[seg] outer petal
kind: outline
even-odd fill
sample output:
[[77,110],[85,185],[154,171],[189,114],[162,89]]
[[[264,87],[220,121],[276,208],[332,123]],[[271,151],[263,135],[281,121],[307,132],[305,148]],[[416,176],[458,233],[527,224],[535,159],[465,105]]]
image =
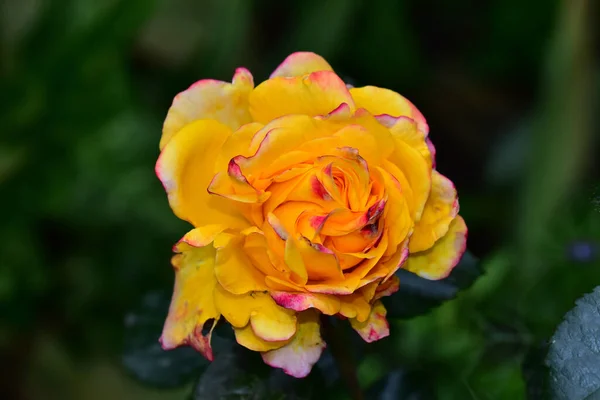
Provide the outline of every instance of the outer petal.
[[169,311],[160,340],[164,349],[171,349],[183,344],[190,344],[200,351],[207,359],[212,360],[213,356],[210,344],[210,335],[202,336],[202,330],[205,322],[211,319],[218,319],[220,315],[215,306],[213,299],[214,288],[217,284],[213,271],[215,254],[215,249],[211,246],[196,248],[181,241],[177,246],[181,253],[174,256],[172,262],[176,272],[175,285]]
[[435,170],[432,173],[432,185],[430,195],[425,205],[421,218],[417,223],[409,243],[409,249],[411,253],[423,251],[432,247],[436,241],[447,233],[449,225],[458,213],[459,207],[456,190],[452,182]]
[[389,336],[389,323],[387,322],[386,315],[387,311],[381,302],[377,301],[373,306],[367,320],[360,322],[356,319],[350,319],[351,326],[352,326],[366,342],[370,343]]
[[388,127],[393,136],[402,140],[419,152],[427,162],[430,168],[434,167],[435,159],[435,150],[431,142],[423,131],[419,130],[417,125],[414,120],[408,117],[392,117],[386,114],[374,117],[382,124]]
[[310,372],[313,366],[318,360],[323,350],[327,346],[320,336],[320,324],[317,311],[312,310],[308,310],[298,314],[298,329],[295,336],[290,343],[279,349],[263,353],[262,356],[265,363],[273,367],[282,368],[286,374],[299,378],[306,377]]
[[374,115],[386,114],[395,117],[406,116],[415,120],[420,130],[427,136],[429,129],[425,119],[419,110],[408,100],[394,91],[373,86],[367,86],[363,87],[349,89],[357,107],[366,109]]
[[228,126],[234,130],[242,125],[251,121],[248,109],[248,96],[254,86],[252,74],[244,68],[238,68],[233,78],[233,83],[229,83],[210,79],[201,80],[195,83],[186,90],[176,95],[166,117],[160,142],[161,150],[175,134],[185,126],[194,121],[204,119],[214,119]]
[[229,238],[227,234],[221,234],[215,238],[215,247],[217,247],[214,269],[214,273],[218,282],[229,292],[239,295],[254,291],[259,291],[266,290],[265,279],[265,275],[253,265],[245,252],[243,248],[244,243],[244,238],[240,236]]
[[211,224],[222,224],[232,228],[243,228],[249,225],[237,211],[232,203],[218,196],[211,195],[207,192],[207,188],[213,176],[213,171],[216,155],[223,144],[232,132],[228,127],[218,122],[210,120],[203,120],[190,123],[174,137],[163,150],[156,164],[156,174],[163,184],[168,195],[170,205],[176,215],[180,218],[190,222],[195,226],[201,226]]
[[296,317],[293,311],[278,306],[268,293],[258,292],[254,292],[244,295],[235,295],[230,293],[222,288],[217,286],[214,292],[214,299],[216,308],[227,320],[230,324],[236,328],[243,328],[248,325],[252,328],[254,334],[263,340],[268,341],[284,341],[290,339],[296,332]]
[[247,327],[241,328],[234,328],[235,336],[238,343],[243,346],[253,351],[263,352],[272,350],[277,349],[289,343],[289,340],[285,341],[266,341],[257,336],[252,329],[250,325],[245,326]]
[[448,276],[453,268],[460,260],[466,248],[467,228],[462,216],[457,216],[450,225],[447,234],[437,241],[433,247],[425,251],[417,253],[410,254],[406,263],[406,269],[424,278],[433,280],[442,279]]
[[292,114],[301,114],[310,116],[327,115],[343,103],[347,103],[354,110],[354,102],[343,81],[333,71],[319,71],[305,75],[291,78],[277,77],[268,80],[259,85],[250,95],[249,99],[250,107],[250,112],[254,120],[263,124],[285,115]]
[[295,52],[287,57],[275,70],[271,75],[270,78],[279,77],[293,77],[319,71],[333,71],[332,67],[327,62],[323,57],[311,52]]

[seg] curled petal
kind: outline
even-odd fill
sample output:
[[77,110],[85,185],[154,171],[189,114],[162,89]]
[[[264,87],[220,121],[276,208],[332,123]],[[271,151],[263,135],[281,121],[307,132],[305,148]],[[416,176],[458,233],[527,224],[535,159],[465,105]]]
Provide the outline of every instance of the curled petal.
[[289,343],[289,340],[279,341],[267,341],[262,339],[255,334],[251,326],[249,325],[242,328],[234,328],[235,337],[237,342],[241,345],[253,351],[263,352],[272,350],[277,349]]
[[227,227],[221,224],[213,224],[193,229],[187,233],[177,242],[173,248],[173,251],[178,253],[190,248],[190,246],[198,248],[207,246],[212,243],[217,235],[224,231]]
[[324,58],[312,52],[295,52],[287,57],[275,70],[271,75],[270,78],[279,77],[293,77],[319,71],[331,71],[333,70]]
[[326,345],[320,334],[320,324],[318,314],[315,310],[308,310],[298,314],[298,329],[292,340],[286,345],[278,349],[262,353],[262,357],[265,363],[273,367],[282,369],[287,374],[299,378],[306,377],[310,372],[313,366],[318,360]]
[[195,83],[186,90],[176,95],[165,119],[160,144],[160,149],[164,148],[171,138],[185,126],[197,120],[208,119],[219,121],[234,130],[242,125],[251,121],[248,109],[248,96],[254,87],[253,78],[249,71],[244,68],[238,68],[233,78],[233,83],[229,83],[210,79],[202,80]]
[[182,242],[178,246],[181,253],[174,256],[172,262],[176,273],[174,290],[168,314],[160,340],[164,349],[171,349],[184,344],[190,344],[200,351],[207,359],[212,360],[213,356],[210,344],[210,334],[203,336],[202,331],[204,324],[211,319],[217,320],[220,315],[216,308],[213,298],[213,293],[217,284],[213,271],[215,256],[215,250],[211,245],[197,248]]
[[341,306],[339,314],[347,318],[351,319],[355,319],[358,321],[365,321],[369,316],[371,308],[370,304],[369,304],[361,293],[355,293],[343,296],[339,296],[341,302]]
[[433,247],[425,251],[412,254],[410,254],[406,263],[406,269],[424,278],[434,280],[442,279],[448,276],[453,268],[460,260],[466,248],[467,228],[463,218],[459,215],[452,221],[446,234],[435,243]]
[[387,322],[386,315],[387,311],[381,302],[377,301],[373,306],[367,319],[363,321],[359,321],[358,319],[350,319],[351,326],[366,342],[370,343],[389,336],[389,323]]
[[232,294],[220,287],[217,287],[214,292],[214,299],[216,307],[223,316],[230,324],[236,328],[243,328],[249,325],[256,336],[265,341],[284,341],[289,339],[296,333],[296,317],[293,312],[277,305],[268,293],[262,292],[254,292],[242,295],[236,295]]
[[227,172],[219,172],[214,176],[207,189],[210,194],[215,194],[237,202],[254,204],[257,203],[262,203],[268,199],[270,193],[258,190],[251,185],[243,174],[238,164],[232,159],[229,164]]
[[326,315],[335,315],[340,311],[341,303],[338,297],[330,295],[315,293],[292,292],[278,291],[272,291],[271,295],[277,304],[288,309],[299,312],[314,308]]
[[420,220],[416,223],[414,231],[409,244],[409,249],[411,253],[419,252],[431,248],[438,239],[445,235],[451,222],[458,215],[459,207],[456,189],[451,181],[435,170],[432,173],[432,185],[431,192],[425,206]]
[[393,275],[391,278],[377,286],[376,290],[373,297],[373,300],[377,300],[383,297],[389,296],[397,292],[399,289],[400,280],[397,276]]
[[232,132],[228,127],[216,121],[208,120],[204,120],[191,123],[181,130],[163,149],[156,164],[156,174],[163,184],[168,196],[170,206],[178,217],[191,223],[195,226],[200,226],[212,224],[222,224],[232,228],[244,228],[249,225],[232,202],[209,194],[207,190],[212,178],[216,154]]
[[249,96],[250,112],[255,122],[266,123],[284,115],[295,114],[301,114],[311,116],[326,115],[343,103],[347,104],[354,110],[354,101],[343,81],[333,71],[317,71],[306,75],[286,78],[282,77],[275,77],[264,82],[255,88]]
[[350,89],[350,92],[356,104],[357,108],[366,108],[371,114],[376,115],[386,114],[393,117],[406,116],[416,121],[419,129],[427,136],[429,129],[425,119],[419,110],[408,100],[394,91],[373,86],[367,86],[363,87]]
[[431,142],[423,131],[419,130],[416,122],[412,119],[408,117],[391,117],[387,115],[379,115],[374,117],[381,123],[389,127],[390,131],[394,137],[402,140],[418,151],[427,162],[431,169],[434,165],[435,149],[433,149]]

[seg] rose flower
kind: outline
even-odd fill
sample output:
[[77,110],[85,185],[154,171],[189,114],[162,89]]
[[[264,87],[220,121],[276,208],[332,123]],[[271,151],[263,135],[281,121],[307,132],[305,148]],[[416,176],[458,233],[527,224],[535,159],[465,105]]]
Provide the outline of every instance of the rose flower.
[[168,350],[187,343],[212,361],[211,330],[222,317],[232,326],[238,344],[260,353],[266,363],[296,377],[306,377],[326,346],[320,335],[320,314],[344,318],[365,341],[371,342],[390,335],[385,309],[380,300],[398,290],[399,280],[394,274],[401,267],[431,280],[445,278],[463,255],[468,229],[460,216],[456,190],[451,181],[435,170],[435,150],[428,138],[428,126],[423,116],[411,102],[391,90],[370,86],[349,89],[321,56],[303,52],[291,54],[266,81],[255,87],[249,70],[238,68],[231,83],[202,79],[175,97],[164,123],[156,172],[168,195],[169,204],[176,215],[194,226],[174,247],[175,284],[171,305],[161,338],[162,347]]

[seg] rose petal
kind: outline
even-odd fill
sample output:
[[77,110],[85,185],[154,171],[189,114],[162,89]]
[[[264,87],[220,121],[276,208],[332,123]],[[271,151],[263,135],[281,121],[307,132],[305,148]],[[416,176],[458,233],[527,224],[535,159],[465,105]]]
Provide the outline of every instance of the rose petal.
[[288,56],[275,70],[271,75],[270,78],[281,76],[282,77],[293,77],[319,71],[334,71],[323,57],[311,52],[295,52]]
[[156,164],[156,174],[163,184],[168,195],[170,205],[176,215],[180,218],[190,222],[195,226],[202,226],[212,224],[222,224],[232,228],[244,228],[248,226],[248,222],[243,218],[233,203],[225,199],[210,195],[206,190],[213,176],[213,171],[216,155],[223,144],[232,132],[228,127],[218,122],[209,120],[202,120],[189,124],[175,135],[164,148]]
[[411,253],[423,251],[432,247],[436,241],[447,233],[449,225],[458,213],[459,207],[456,190],[453,183],[434,169],[432,173],[432,183],[431,192],[425,205],[421,219],[417,222],[409,243],[409,249]]
[[353,294],[342,296],[338,296],[341,302],[341,306],[339,314],[347,318],[351,319],[355,319],[358,321],[365,321],[369,316],[371,309],[370,305],[361,293],[353,293]]
[[233,83],[229,83],[210,79],[202,80],[195,83],[186,90],[176,95],[165,119],[160,144],[160,150],[169,142],[174,135],[191,122],[204,119],[212,119],[222,123],[234,130],[242,125],[251,121],[248,109],[248,97],[254,86],[252,76],[249,71],[243,68],[238,68],[233,78]]
[[253,265],[243,249],[243,236],[237,236],[225,241],[226,234],[219,234],[214,241],[217,248],[214,268],[214,273],[218,282],[229,292],[239,295],[254,291],[259,291],[266,290],[265,279],[264,274]]
[[425,119],[419,110],[408,100],[394,91],[373,86],[367,86],[363,87],[350,89],[350,92],[356,104],[357,108],[366,108],[371,114],[376,115],[386,114],[395,117],[406,116],[411,118],[416,121],[419,129],[427,136],[429,129]]
[[250,112],[254,121],[266,123],[284,115],[295,114],[300,114],[309,116],[326,115],[343,103],[347,103],[354,110],[354,101],[343,81],[333,71],[318,71],[306,75],[286,78],[282,77],[275,77],[264,82],[255,88],[249,96]]
[[338,297],[330,295],[314,293],[291,292],[277,291],[271,291],[271,295],[277,304],[288,309],[300,312],[313,308],[317,309],[326,315],[334,315],[339,312],[341,305],[340,300]]
[[361,321],[357,319],[350,319],[351,326],[366,342],[370,343],[389,336],[389,323],[387,322],[386,315],[387,311],[381,302],[377,301],[373,306],[367,320]]
[[289,343],[289,340],[279,341],[266,341],[257,336],[250,325],[248,325],[242,328],[234,328],[235,337],[237,342],[241,345],[253,351],[263,352],[271,350],[277,349]]
[[262,357],[265,363],[273,367],[282,369],[287,374],[299,378],[306,377],[320,357],[322,352],[326,346],[320,335],[320,324],[318,314],[315,310],[308,310],[298,314],[298,326],[297,331],[290,343],[278,349],[262,353]]
[[435,150],[432,151],[431,143],[424,132],[418,129],[417,123],[412,119],[408,117],[391,117],[387,115],[379,115],[374,118],[381,122],[385,120],[384,124],[389,123],[391,119],[393,121],[389,129],[393,136],[402,140],[418,151],[427,162],[429,167],[432,168],[434,163]]
[[410,271],[424,278],[433,280],[442,279],[448,276],[453,268],[460,260],[466,248],[467,228],[463,218],[459,215],[452,221],[446,234],[435,243],[433,247],[425,251],[417,253],[411,253],[407,260],[405,268]]
[[284,341],[290,339],[296,331],[296,317],[293,312],[277,305],[268,293],[262,292],[253,292],[242,295],[235,295],[218,286],[214,292],[214,302],[217,309],[230,324],[236,328],[242,328],[250,324],[254,334],[263,340],[268,341]]
[[207,359],[212,360],[212,351],[210,345],[210,335],[202,336],[202,330],[205,322],[211,319],[218,319],[220,315],[215,306],[213,298],[213,293],[217,283],[213,272],[215,257],[215,250],[212,246],[194,247],[181,240],[177,247],[181,253],[174,256],[172,262],[176,273],[174,290],[168,314],[160,340],[164,349],[171,349],[184,344],[191,344],[200,351]]

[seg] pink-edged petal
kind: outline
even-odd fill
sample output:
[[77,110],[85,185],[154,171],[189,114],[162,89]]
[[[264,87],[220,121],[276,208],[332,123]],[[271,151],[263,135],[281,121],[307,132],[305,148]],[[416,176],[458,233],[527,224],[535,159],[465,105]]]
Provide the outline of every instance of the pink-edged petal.
[[288,56],[275,70],[271,75],[270,78],[279,77],[293,77],[319,71],[332,71],[332,68],[323,57],[311,52],[295,52]]
[[432,247],[434,243],[448,232],[449,226],[459,212],[459,205],[457,196],[457,192],[454,185],[450,180],[434,170],[432,173],[432,181],[431,192],[424,208],[421,218],[416,224],[412,235],[410,239],[409,248],[410,252],[414,253],[426,250]]
[[265,363],[273,367],[282,369],[287,374],[297,378],[302,378],[307,376],[310,372],[313,366],[319,359],[326,345],[320,334],[320,325],[319,316],[317,312],[313,310],[308,310],[298,314],[298,326],[297,331],[290,343],[278,349],[262,353],[262,357]]
[[210,344],[210,333],[206,336],[201,333],[205,323],[211,319],[218,320],[220,314],[216,308],[213,298],[213,293],[217,284],[213,271],[215,256],[215,251],[212,246],[194,247],[181,240],[176,247],[181,252],[173,257],[172,262],[176,274],[173,294],[168,314],[160,340],[164,349],[172,349],[181,345],[188,344],[193,346],[204,355],[207,359],[212,360],[213,356]]
[[435,243],[433,247],[425,251],[410,254],[405,265],[406,269],[424,278],[434,280],[442,279],[448,276],[452,270],[459,262],[466,248],[467,232],[467,227],[462,217],[459,215],[452,221],[446,234]]
[[373,297],[373,301],[380,299],[380,298],[389,296],[397,292],[399,289],[400,280],[397,276],[393,275],[386,281],[377,286]]
[[340,310],[341,305],[340,300],[337,296],[315,293],[293,292],[272,291],[270,294],[277,304],[285,308],[299,312],[314,308],[326,315],[336,315]]
[[363,87],[349,89],[356,104],[357,108],[366,108],[371,114],[376,115],[386,114],[395,117],[405,116],[411,118],[416,121],[419,129],[427,136],[429,128],[425,119],[419,110],[410,101],[399,94],[391,90],[372,86],[367,86]]
[[251,118],[248,109],[248,96],[254,87],[253,78],[249,71],[244,68],[237,68],[232,83],[225,82],[209,79],[201,80],[193,84],[186,90],[176,95],[165,119],[160,144],[161,149],[185,126],[195,121],[205,119],[213,119],[222,123],[234,130],[246,123],[251,122]]
[[276,77],[268,80],[256,87],[249,96],[250,112],[254,120],[261,123],[266,123],[284,115],[295,114],[301,114],[311,116],[326,115],[344,103],[348,104],[354,110],[354,101],[343,81],[333,71],[318,71],[306,75],[288,78],[282,77]]
[[369,317],[364,321],[361,322],[356,319],[350,319],[351,326],[366,342],[371,343],[386,337],[389,336],[389,324],[386,318],[387,311],[381,302],[377,301],[372,307]]

